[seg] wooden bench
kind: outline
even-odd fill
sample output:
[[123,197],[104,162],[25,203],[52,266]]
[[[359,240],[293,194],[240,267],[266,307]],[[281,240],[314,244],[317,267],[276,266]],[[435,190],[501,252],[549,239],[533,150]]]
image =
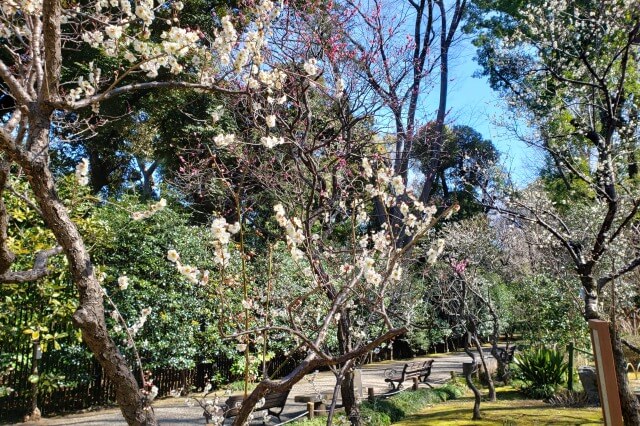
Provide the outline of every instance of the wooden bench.
[[[265,402],[262,406],[256,407],[255,411],[267,410],[269,415],[277,417],[279,421],[281,421],[280,416],[281,415],[287,400],[290,390],[285,391],[287,392],[279,392],[269,393],[264,396]],[[225,403],[227,409],[224,415],[225,418],[229,418],[237,416],[242,402],[241,398],[230,397]],[[274,408],[279,408],[279,411],[273,411]]]
[[405,364],[401,372],[395,369],[389,369],[385,370],[385,382],[389,383],[393,390],[397,390],[402,387],[402,383],[406,380],[417,378],[418,381],[432,387],[427,381],[427,380],[431,373],[432,365],[434,361],[433,359],[422,362],[414,362]]

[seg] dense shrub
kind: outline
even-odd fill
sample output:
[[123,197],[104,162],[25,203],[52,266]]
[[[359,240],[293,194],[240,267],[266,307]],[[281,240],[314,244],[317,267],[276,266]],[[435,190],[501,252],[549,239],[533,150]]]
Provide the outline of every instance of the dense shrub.
[[[416,391],[406,391],[384,400],[377,400],[373,403],[364,401],[361,405],[363,417],[367,417],[371,419],[367,424],[383,426],[395,422],[399,421],[405,417],[420,411],[427,405],[457,398],[464,394],[464,387],[454,384],[446,384],[435,389],[420,389]],[[380,413],[385,414],[389,419],[389,423],[383,423],[384,416],[373,416],[372,413]],[[374,421],[381,421],[381,423],[375,423]]]
[[558,386],[564,382],[566,377],[568,364],[564,359],[564,355],[561,351],[544,347],[539,347],[526,350],[515,356],[515,374],[528,384],[523,390],[531,397],[538,398],[550,398],[556,391]]
[[[427,405],[458,398],[464,394],[464,385],[455,383],[449,383],[434,389],[420,389],[416,391],[408,391],[402,392],[387,399],[378,399],[374,402],[363,402],[360,406],[360,412],[365,424],[369,426],[388,426],[424,409]],[[313,426],[322,426],[326,425],[326,417],[321,417],[311,420],[303,420],[295,423],[296,425]]]

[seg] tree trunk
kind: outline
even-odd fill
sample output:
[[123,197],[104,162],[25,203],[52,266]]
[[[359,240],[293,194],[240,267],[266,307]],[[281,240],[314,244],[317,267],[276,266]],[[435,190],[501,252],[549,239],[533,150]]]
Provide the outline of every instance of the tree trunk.
[[[341,374],[345,375],[342,380],[341,390],[342,404],[345,410],[347,417],[351,422],[351,424],[355,426],[360,424],[359,412],[355,395],[353,369],[353,362],[349,361],[347,366],[341,366],[345,371]],[[348,310],[343,310],[339,321],[338,332],[338,343],[341,355],[347,354],[352,351],[350,328],[350,316]]]
[[[47,227],[52,231],[67,257],[74,282],[79,292],[79,305],[73,316],[73,322],[81,330],[83,339],[96,358],[115,387],[117,402],[128,425],[156,425],[155,416],[124,358],[109,335],[105,321],[102,289],[96,278],[91,260],[82,238],[75,225],[70,218],[66,208],[60,200],[55,189],[54,179],[48,167],[48,158],[40,158],[25,164],[21,164],[24,168]],[[41,137],[48,137],[48,125]]]
[[[38,407],[38,401],[39,381],[32,381],[31,386],[31,403],[30,412],[28,416],[28,420],[33,421],[37,421],[41,419],[40,411]],[[38,366],[40,358],[41,349],[39,340],[32,341],[32,363],[31,376],[38,377],[39,379],[39,371]]]
[[330,407],[329,405],[327,420],[327,425],[330,426],[333,424],[333,419],[334,417],[338,394],[341,390],[342,383],[344,376],[341,370],[336,376],[336,384],[334,387]]
[[640,405],[636,397],[630,388],[627,373],[627,362],[624,355],[621,341],[618,333],[614,326],[610,322],[610,333],[616,372],[616,377],[618,382],[619,394],[624,422],[626,426],[640,426]]
[[[627,363],[624,355],[621,340],[615,328],[610,322],[610,334],[615,366],[622,412],[624,420],[626,426],[640,426],[640,404],[630,388],[627,373]],[[585,302],[585,319],[601,319],[598,310],[598,296],[596,291],[597,285],[594,279],[589,276],[582,276],[581,279],[585,292],[584,298]]]
[[344,374],[341,387],[341,393],[342,403],[345,408],[345,411],[349,420],[353,426],[358,426],[362,424],[358,405],[355,396],[354,377],[353,368],[351,367]]
[[477,364],[475,356],[472,352],[469,347],[468,339],[465,339],[464,350],[471,359],[472,361],[469,367],[465,369],[465,365],[463,363],[463,370],[465,377],[466,382],[468,386],[472,391],[474,395],[474,402],[473,415],[472,420],[480,420],[481,418],[480,412],[481,394],[480,392],[473,382],[472,377],[477,368]]
[[495,388],[490,372],[489,372],[482,348],[476,334],[474,334],[473,339],[475,346],[478,350],[480,359],[485,373],[485,377],[489,390],[489,401],[496,401],[496,393]]

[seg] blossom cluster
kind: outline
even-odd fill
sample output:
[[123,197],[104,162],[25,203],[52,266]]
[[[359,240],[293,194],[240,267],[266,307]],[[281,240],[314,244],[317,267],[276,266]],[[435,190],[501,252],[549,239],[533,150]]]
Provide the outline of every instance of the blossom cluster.
[[88,185],[89,181],[89,175],[88,177],[89,169],[89,162],[87,158],[82,158],[80,162],[76,166],[75,173],[76,179],[79,185],[84,186]]
[[206,285],[209,280],[209,274],[210,274],[208,270],[202,271],[190,265],[186,265],[181,263],[179,254],[175,249],[171,249],[167,251],[167,259],[171,262],[175,264],[176,268],[180,274],[193,284],[197,284]]
[[149,209],[144,211],[133,212],[131,216],[133,220],[137,220],[135,221],[146,219],[152,216],[162,209],[166,207],[167,204],[166,199],[162,198],[159,201],[151,205]]
[[228,264],[231,256],[228,250],[228,246],[230,242],[231,236],[237,233],[241,230],[241,226],[239,222],[236,222],[232,224],[227,223],[225,218],[221,217],[215,219],[212,221],[211,228],[214,240],[214,262],[219,265],[225,268]]
[[285,229],[287,246],[290,252],[292,257],[295,261],[299,261],[304,258],[304,253],[300,248],[303,244],[305,240],[305,236],[302,227],[302,222],[298,217],[287,218],[285,210],[282,204],[276,204],[274,209],[276,220],[281,227]]

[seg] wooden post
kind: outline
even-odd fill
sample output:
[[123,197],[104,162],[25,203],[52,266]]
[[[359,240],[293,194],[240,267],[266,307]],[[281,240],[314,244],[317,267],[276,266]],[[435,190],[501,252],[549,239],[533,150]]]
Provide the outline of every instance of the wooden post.
[[600,397],[604,420],[606,426],[623,426],[623,420],[617,380],[616,378],[615,367],[608,322],[601,320],[588,320],[593,347],[596,367],[598,389]]
[[370,402],[374,402],[375,396],[375,392],[374,388],[368,388],[368,401]]
[[307,412],[308,410],[307,417],[309,419],[313,419],[314,417],[315,412],[314,407],[314,403],[312,402],[308,402],[307,405]]
[[412,390],[414,390],[414,391],[418,390],[419,382],[419,381],[418,377],[413,377],[413,383]]
[[574,345],[571,341],[568,345],[568,371],[567,386],[569,391],[573,391],[573,382],[574,360]]

